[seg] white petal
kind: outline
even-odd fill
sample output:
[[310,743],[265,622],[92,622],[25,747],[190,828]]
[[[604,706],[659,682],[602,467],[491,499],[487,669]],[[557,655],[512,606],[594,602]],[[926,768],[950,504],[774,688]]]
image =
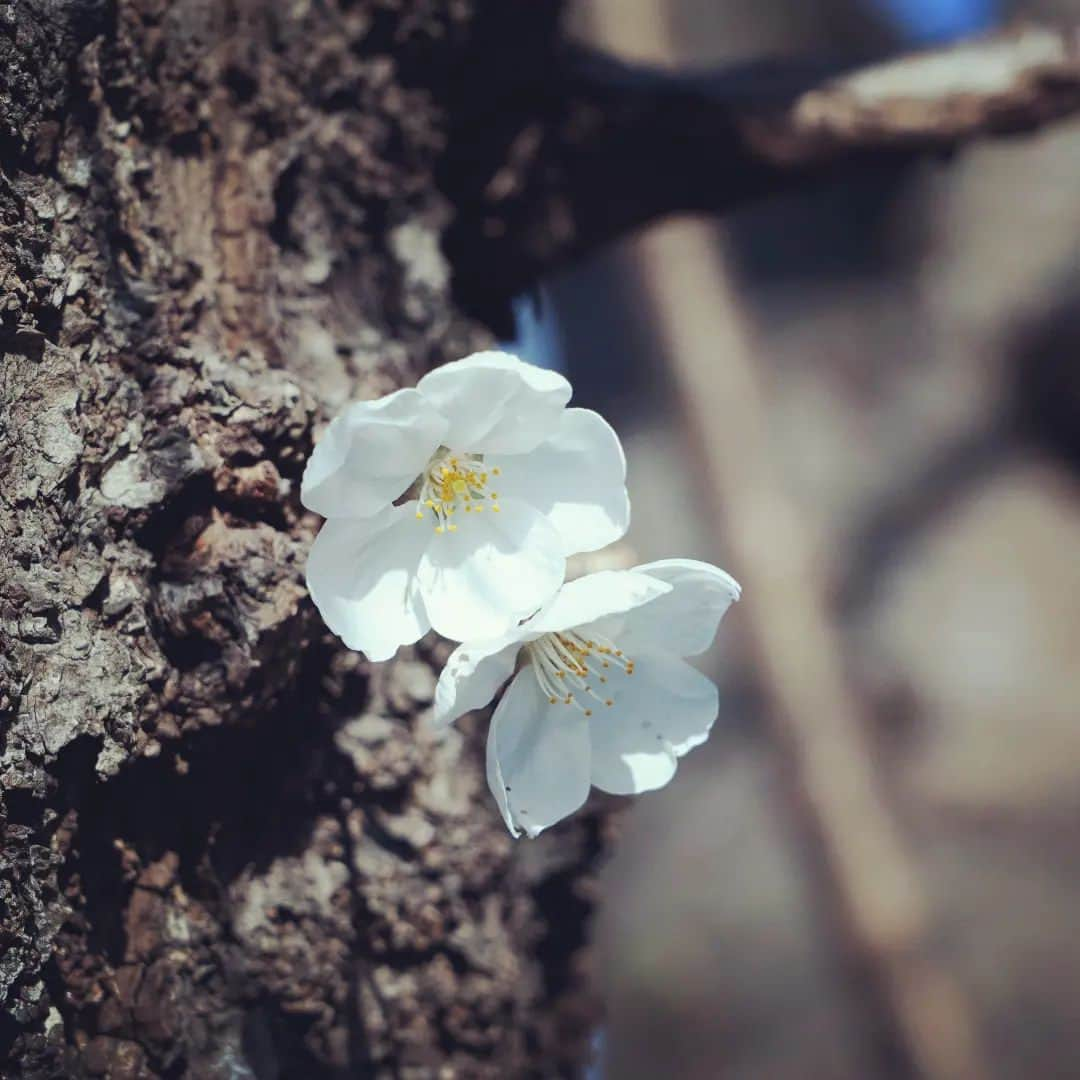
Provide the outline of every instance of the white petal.
[[558,535],[548,521],[529,505],[515,499],[500,500],[501,511],[454,515],[457,531],[435,535],[419,567],[418,576],[428,614],[436,631],[453,641],[483,640],[501,635],[550,600],[564,578],[565,564]]
[[634,675],[614,674],[605,688],[615,705],[609,707],[597,706],[589,722],[592,740],[591,779],[595,786],[614,794],[635,794],[664,786],[675,773],[676,759],[706,740],[719,708],[716,685],[695,669],[676,657],[654,653],[635,656]]
[[485,642],[472,642],[460,645],[450,656],[439,678],[435,694],[433,723],[436,728],[444,728],[467,712],[484,707],[492,700],[501,685],[511,677],[523,640],[522,634],[516,628],[506,634]]
[[552,706],[539,687],[531,667],[524,668],[515,677],[492,717],[487,744],[487,779],[509,829],[516,837],[522,829],[531,837],[582,807],[589,793],[589,731],[583,714],[570,706]]
[[434,370],[421,379],[416,388],[450,421],[444,444],[461,452],[515,454],[531,449],[552,432],[571,394],[570,384],[561,375],[527,363],[507,353],[490,351],[477,353]]
[[721,619],[733,602],[740,598],[740,585],[723,570],[703,562],[686,559],[668,559],[635,567],[635,571],[671,583],[671,591],[643,610],[627,617],[618,643],[629,652],[642,648],[655,648],[679,656],[698,655],[707,649],[715,636]]
[[563,536],[566,554],[594,551],[623,537],[629,524],[630,506],[625,483],[626,465],[622,447],[615,432],[602,417],[590,410],[573,408],[563,412],[554,431],[534,449],[519,455],[487,456],[484,464],[500,467],[499,489],[525,499],[546,514]]
[[534,632],[541,633],[581,627],[601,618],[620,615],[632,609],[651,602],[670,591],[671,586],[657,579],[632,571],[600,571],[564,584],[554,599],[525,624]]
[[390,659],[400,645],[416,642],[430,627],[415,577],[424,549],[430,539],[430,527],[415,519],[416,502],[398,507],[392,507],[374,517],[359,519],[336,518],[326,521],[312,546],[307,565],[307,583],[311,596],[328,627],[351,648],[362,651],[374,662]]
[[402,389],[374,401],[354,403],[330,423],[306,465],[301,487],[301,500],[306,507],[326,517],[366,517],[390,505],[415,480],[443,440],[448,422],[414,389]]

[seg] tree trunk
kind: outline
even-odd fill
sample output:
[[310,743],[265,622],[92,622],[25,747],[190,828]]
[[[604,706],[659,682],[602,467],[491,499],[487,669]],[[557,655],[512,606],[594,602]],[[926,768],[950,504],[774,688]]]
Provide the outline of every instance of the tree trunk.
[[[4,1077],[127,1077],[512,1076],[566,1072],[583,1058],[589,1019],[576,959],[588,906],[579,889],[599,850],[599,817],[583,815],[550,839],[514,846],[492,806],[483,776],[481,730],[437,740],[423,731],[440,645],[423,646],[373,667],[327,634],[303,589],[303,559],[319,523],[298,505],[299,476],[319,426],[348,399],[377,396],[490,339],[454,305],[439,241],[455,210],[436,188],[435,168],[454,133],[451,86],[508,4],[481,17],[468,0],[116,0],[19,0],[0,10],[0,696],[0,1058]],[[539,54],[552,33],[552,5],[517,6],[515,33]]]

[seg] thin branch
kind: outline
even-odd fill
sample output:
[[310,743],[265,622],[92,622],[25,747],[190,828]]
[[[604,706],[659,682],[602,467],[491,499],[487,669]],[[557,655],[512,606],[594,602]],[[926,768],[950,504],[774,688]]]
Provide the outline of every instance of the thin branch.
[[[650,304],[697,449],[706,508],[731,557],[724,560],[742,580],[746,600],[733,615],[751,647],[777,747],[786,766],[799,817],[813,846],[828,909],[871,994],[863,1001],[876,1017],[890,1054],[898,1054],[911,1075],[930,1080],[979,1080],[988,1074],[971,1007],[958,980],[934,950],[935,916],[904,832],[881,792],[865,721],[844,671],[843,645],[828,603],[828,589],[809,529],[787,494],[773,458],[752,324],[712,234],[693,222],[675,222],[649,233],[638,248],[643,302]],[[697,270],[689,279],[670,270],[690,260]]]
[[801,94],[786,109],[759,117],[750,113],[742,118],[741,129],[760,156],[784,168],[825,161],[849,151],[904,147],[920,150],[949,147],[983,135],[1030,131],[1080,109],[1080,35],[1029,27],[861,69]]
[[[684,209],[722,213],[771,193],[814,181],[844,168],[897,168],[922,155],[948,153],[976,138],[1033,131],[1080,110],[1080,29],[1031,26],[1012,29],[959,45],[863,66],[793,61],[755,64],[718,73],[677,75],[571,49],[554,56],[539,79],[533,64],[506,87],[477,86],[454,103],[462,131],[444,165],[442,181],[459,212],[447,241],[460,303],[502,331],[507,330],[508,301],[544,274],[655,217]],[[491,124],[492,94],[513,123]]]

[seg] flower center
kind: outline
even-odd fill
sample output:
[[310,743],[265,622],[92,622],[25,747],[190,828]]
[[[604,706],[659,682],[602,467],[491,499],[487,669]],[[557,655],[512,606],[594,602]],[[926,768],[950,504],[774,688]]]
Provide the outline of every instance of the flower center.
[[484,512],[487,500],[491,500],[490,510],[499,513],[498,494],[488,488],[489,479],[500,474],[499,468],[484,469],[482,454],[458,454],[441,447],[429,462],[420,478],[419,503],[415,518],[423,521],[429,511],[434,521],[434,531],[439,534],[457,531],[457,524],[451,520],[460,509],[469,514]]
[[[589,702],[578,700],[587,698],[609,707],[614,704],[613,698],[605,695],[612,692],[608,685],[610,677],[619,674],[630,676],[634,675],[634,663],[608,639],[596,634],[586,637],[574,629],[544,635],[527,645],[526,649],[539,685],[551,704],[573,705],[588,718],[593,712]],[[599,694],[592,686],[597,682],[603,688]]]

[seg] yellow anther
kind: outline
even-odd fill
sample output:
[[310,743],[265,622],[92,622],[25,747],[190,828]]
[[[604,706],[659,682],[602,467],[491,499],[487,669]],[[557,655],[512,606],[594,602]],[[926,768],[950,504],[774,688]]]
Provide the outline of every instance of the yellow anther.
[[497,505],[493,505],[491,508],[493,513],[494,512],[496,513],[500,512],[500,507]]
[[444,527],[441,525],[437,525],[434,529],[435,533],[440,534],[444,533]]
[[[607,707],[613,707],[616,699],[597,693],[596,683],[607,684],[610,679],[599,671],[600,665],[608,668],[608,663],[593,659],[593,647],[599,652],[623,655],[612,643],[601,637],[598,642],[585,639],[576,630],[548,633],[526,646],[541,692],[550,699],[561,699],[567,704],[571,704],[587,717],[592,716],[594,707],[586,708],[587,702],[576,696],[580,693]],[[624,674],[633,675],[634,662],[625,657],[612,663]]]
[[418,520],[422,520],[424,516],[422,512],[418,510],[415,515],[415,516]]
[[474,507],[474,512],[479,513],[483,512],[484,508],[483,506],[479,505],[478,505]]
[[458,476],[452,481],[451,486],[454,492],[460,495],[464,494],[467,489],[466,481]]
[[447,529],[451,532],[456,532],[458,528],[456,524],[450,523]]
[[493,475],[498,476],[501,474],[501,469],[498,467],[493,467],[491,471]]
[[549,698],[549,703],[553,705],[557,703],[559,699],[556,697],[552,696],[550,697]]

